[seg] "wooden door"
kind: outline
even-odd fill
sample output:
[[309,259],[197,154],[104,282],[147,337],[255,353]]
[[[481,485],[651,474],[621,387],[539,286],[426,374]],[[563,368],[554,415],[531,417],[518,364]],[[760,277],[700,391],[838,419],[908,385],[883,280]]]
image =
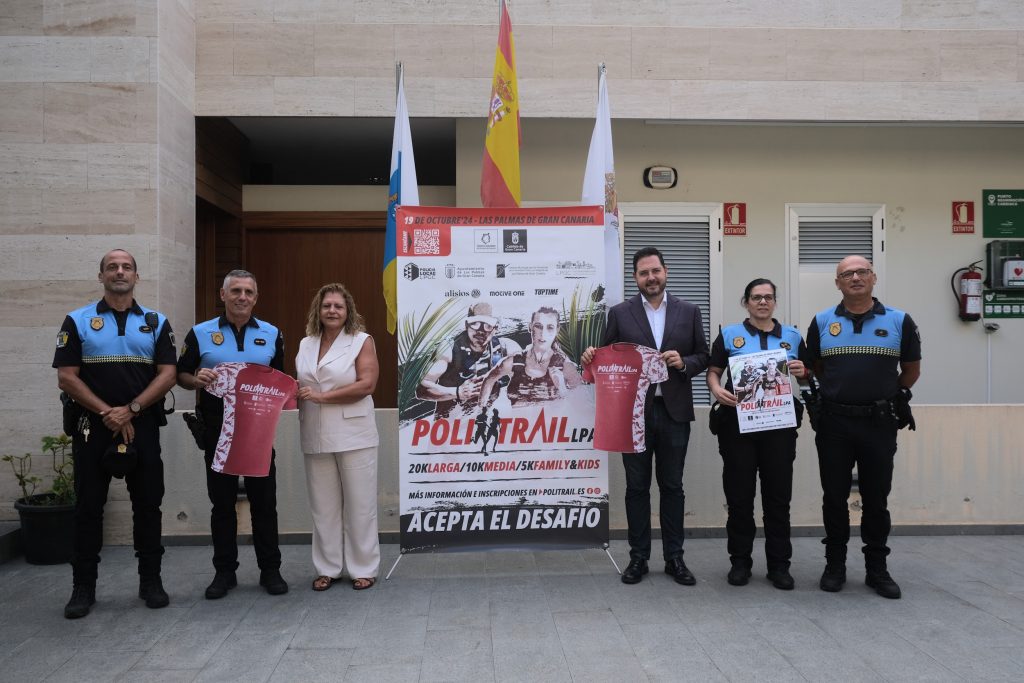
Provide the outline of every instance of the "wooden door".
[[280,327],[285,337],[285,369],[294,376],[294,360],[299,341],[305,334],[305,326],[311,300],[322,284],[341,282],[352,292],[358,312],[365,318],[367,331],[374,339],[380,366],[380,377],[374,396],[375,406],[383,408],[395,408],[397,398],[397,354],[395,338],[386,331],[386,314],[381,285],[384,238],[385,212],[248,212],[243,218],[246,267],[257,276],[260,296],[254,314]]

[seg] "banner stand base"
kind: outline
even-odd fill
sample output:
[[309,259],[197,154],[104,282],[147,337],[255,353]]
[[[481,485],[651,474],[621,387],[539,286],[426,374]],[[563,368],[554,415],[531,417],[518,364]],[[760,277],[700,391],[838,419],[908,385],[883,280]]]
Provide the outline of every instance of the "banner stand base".
[[[617,574],[621,575],[622,572],[610,551],[610,544],[606,542],[601,546],[615,569]],[[399,554],[384,577],[384,581],[388,581],[399,563],[406,552],[404,549],[400,549]]]

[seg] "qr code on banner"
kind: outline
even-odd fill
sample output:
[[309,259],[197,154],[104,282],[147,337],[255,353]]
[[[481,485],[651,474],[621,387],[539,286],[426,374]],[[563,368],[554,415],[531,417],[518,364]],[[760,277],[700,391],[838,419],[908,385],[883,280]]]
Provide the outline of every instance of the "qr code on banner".
[[423,255],[439,255],[441,251],[440,229],[415,229],[413,232],[413,253]]

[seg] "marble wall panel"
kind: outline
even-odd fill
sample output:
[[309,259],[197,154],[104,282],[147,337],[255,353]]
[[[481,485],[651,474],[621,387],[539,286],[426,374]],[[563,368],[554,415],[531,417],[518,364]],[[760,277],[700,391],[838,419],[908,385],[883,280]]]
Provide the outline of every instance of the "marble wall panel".
[[[405,81],[406,101],[410,116],[434,116],[438,98],[447,98],[448,94],[446,85],[437,82],[433,79],[415,79]],[[394,101],[391,108],[391,116],[394,116]],[[438,91],[439,86],[443,89]],[[394,93],[391,99],[394,100]]]
[[[597,65],[601,62],[612,65],[624,75],[630,73],[633,55],[637,41],[632,39],[630,31],[620,29],[616,27],[595,27],[584,33],[572,28],[554,27],[552,38],[552,62],[558,67],[554,70],[559,78],[597,78]],[[678,45],[671,51],[675,55],[686,50],[683,45]],[[530,77],[524,71],[520,77]]]
[[[136,8],[136,26],[135,35],[152,37],[157,35],[158,29],[158,4],[159,0],[136,0],[135,4]],[[194,16],[194,12],[190,13]]]
[[155,133],[156,111],[153,86],[149,84],[75,83],[47,83],[45,87],[45,100],[43,121],[45,141],[49,143],[139,142],[151,141]]
[[903,0],[902,15],[902,26],[906,28],[955,29],[975,28],[977,24],[976,18],[977,0]]
[[179,341],[183,340],[188,329],[196,322],[194,318],[195,300],[195,249],[193,244],[186,244],[170,239],[161,238],[157,246],[159,251],[158,266],[160,277],[160,285],[158,297],[154,301],[154,305],[168,317]]
[[315,28],[315,72],[318,77],[385,77],[393,74],[396,59],[395,38],[395,27],[391,25],[377,25],[369,24],[349,25],[335,24],[318,24]]
[[858,37],[863,45],[863,80],[877,82],[922,81],[931,81],[938,80],[940,69],[939,37],[935,32],[918,30],[908,31],[886,30],[888,31],[865,31]]
[[274,0],[273,13],[273,21],[278,22],[305,22],[314,21],[318,23],[356,23],[353,8],[354,4],[353,0]]
[[770,3],[759,0],[738,0],[726,3],[715,0],[681,0],[669,3],[668,25],[684,27],[822,27],[826,17],[825,6],[820,0],[774,0]]
[[45,0],[43,13],[44,27],[46,35],[117,36],[126,36],[137,35],[137,19],[138,9],[136,0]]
[[[56,388],[56,371],[51,368],[39,368],[31,379],[45,395],[44,400],[27,409],[24,404],[9,410],[0,410],[0,443],[4,444],[3,453],[40,452],[41,446],[40,440],[42,436],[61,433],[61,414],[58,399],[59,392]],[[0,478],[6,497],[2,499],[10,502],[0,507],[7,515],[0,518],[5,519],[18,519],[17,513],[13,505],[13,499],[22,496],[12,477],[5,472],[5,476]],[[59,319],[54,328],[54,335],[59,325]],[[8,385],[0,373],[0,381]]]
[[749,83],[744,81],[678,81],[671,81],[670,104],[670,118],[682,120],[719,119],[750,119],[750,94]]
[[44,92],[42,84],[32,83],[0,83],[0,142],[43,142],[43,114]]
[[[60,289],[66,281],[74,292],[81,295],[83,290],[75,288],[74,282],[89,282],[93,291],[84,293],[83,301],[102,296],[102,288],[97,279],[99,261],[103,254],[115,247],[129,250],[137,259],[140,275],[153,272],[150,250],[152,238],[142,235],[118,235],[113,239],[106,235],[11,235],[4,238],[7,249],[0,251],[0,271],[4,274],[5,282],[14,286],[11,296],[18,299],[16,292],[21,291],[18,281],[27,287],[37,282],[41,300],[48,300],[44,290],[51,288]],[[38,322],[18,322],[1,318],[7,326],[33,326]],[[64,301],[54,294],[52,301]]]
[[415,76],[469,78],[493,75],[496,46],[496,35],[485,36],[480,27],[400,24],[395,26],[395,46],[396,58],[404,63],[407,78]]
[[[3,369],[2,374],[4,385],[10,387],[17,387],[18,391],[6,391],[0,398],[0,411],[16,410],[28,406],[42,406],[48,404],[59,404],[56,371],[51,367],[56,339],[63,317],[58,317],[45,327],[36,328],[36,334],[30,343],[45,352],[49,357],[35,362],[24,359],[17,361]],[[60,433],[61,422],[57,422],[50,433]],[[3,453],[9,453],[9,445],[3,444]],[[40,438],[44,434],[37,434],[34,439]],[[31,434],[25,440],[32,440]],[[39,447],[36,441],[32,446]]]
[[274,101],[273,78],[269,76],[208,76],[197,80],[196,89],[196,116],[226,116],[235,115],[266,116],[273,115]]
[[196,26],[193,18],[177,0],[173,0],[160,4],[160,35],[158,41],[158,53],[159,79],[162,86],[168,88],[190,111],[194,109],[195,76],[196,64]]
[[864,49],[859,39],[864,32],[840,29],[818,30],[788,31],[786,51],[787,79],[791,81],[812,81],[835,80],[857,81],[863,79],[864,57]]
[[[90,66],[90,80],[94,82],[152,82],[155,64],[151,64],[151,47],[155,39],[142,37],[123,38],[115,37],[88,38]],[[47,80],[68,80],[55,78]]]
[[175,97],[172,91],[161,84],[158,90],[158,105],[161,113],[158,133],[159,157],[159,171],[161,175],[169,175],[179,182],[191,185],[195,183],[195,120],[191,110]]
[[[709,61],[711,33],[709,29],[668,27],[653,27],[651,28],[634,28],[631,33],[632,37],[631,74],[633,78],[644,79],[689,79],[700,80],[706,78],[709,66]],[[580,39],[585,40],[586,36],[581,34]],[[619,65],[609,64],[609,68]]]
[[902,14],[902,0],[824,0],[824,26],[830,28],[870,28],[883,29],[900,27]]
[[156,187],[157,161],[157,145],[153,143],[98,143],[88,145],[88,188],[97,190],[120,189],[144,189]]
[[709,31],[707,78],[715,80],[785,80],[786,76],[787,31],[772,29],[722,28]]
[[79,191],[48,190],[40,192],[39,225],[37,229],[22,234],[91,234],[100,235],[133,234],[137,227],[137,213],[135,209],[135,191],[127,190]]
[[[381,23],[393,24],[402,23],[429,24],[434,23],[435,17],[435,9],[432,3],[415,0],[353,0],[353,21],[360,24]],[[497,5],[494,3],[493,17],[492,21],[497,22]]]
[[[671,81],[660,79],[615,79],[609,73],[607,85],[612,119],[621,118],[671,118]],[[593,88],[593,102],[592,111],[596,112],[597,93],[596,84]]]
[[90,81],[90,39],[74,38],[19,36],[1,36],[0,41],[0,81],[11,82],[80,81]]
[[555,77],[556,69],[562,68],[555,58],[554,37],[554,26],[541,26],[528,25],[515,28],[514,37],[516,49],[517,72],[520,77],[541,78]]
[[977,28],[1005,30],[1009,29],[1024,30],[1024,4],[1016,0],[977,0]]
[[16,143],[0,145],[0,188],[86,189],[88,145],[70,144],[65,145]]
[[972,84],[924,83],[902,83],[903,120],[936,121],[965,121],[978,120],[979,106],[977,99],[977,86]]
[[196,26],[196,62],[195,67],[197,76],[220,75],[233,75],[233,35],[234,25],[227,23],[201,23]]
[[[519,83],[520,105],[521,117],[563,117],[571,112],[577,113],[589,110],[593,113],[595,106],[596,72],[592,77],[572,79],[521,79]],[[483,118],[487,110],[478,103],[473,113]],[[486,104],[486,94],[482,101]]]
[[[492,85],[491,76],[486,78],[473,78],[449,79],[443,78],[433,79],[435,88],[435,116],[476,117],[485,118]],[[520,79],[519,84],[521,104],[524,88],[524,82]],[[393,117],[394,108],[393,103],[390,109]]]
[[0,235],[37,233],[42,223],[42,201],[43,191],[37,189],[6,187],[0,193]]
[[980,83],[976,85],[978,108],[978,119],[984,121],[1024,121],[1024,82],[1017,82],[1013,83]]
[[0,35],[25,36],[43,34],[43,0],[0,0]]
[[352,116],[354,111],[354,79],[321,77],[315,78],[287,77],[275,77],[274,82],[274,113],[278,116]]
[[195,15],[198,21],[203,22],[272,22],[274,18],[274,0],[200,0],[196,5]]
[[[73,310],[88,301],[98,299],[101,295],[97,285],[95,272],[83,276],[78,280],[58,280],[44,275],[42,280],[38,271],[31,281],[16,279],[0,279],[0,317],[6,326],[37,326],[42,321],[54,321],[55,331],[68,311]],[[52,250],[47,252],[48,257],[65,253],[55,245]],[[91,269],[95,270],[102,253],[96,249],[97,258]]]
[[311,24],[279,24],[241,23],[235,25],[233,37],[233,54],[234,74],[239,76],[260,75],[295,76],[314,76],[315,49],[315,27]]
[[862,82],[847,82],[835,81],[822,84],[825,104],[825,119],[830,120],[859,121],[901,121],[905,115],[902,93],[904,86],[900,83]]
[[946,31],[941,33],[939,40],[941,77],[943,81],[981,82],[994,81],[1016,81],[1018,74],[1018,36],[1016,32],[1006,31]]

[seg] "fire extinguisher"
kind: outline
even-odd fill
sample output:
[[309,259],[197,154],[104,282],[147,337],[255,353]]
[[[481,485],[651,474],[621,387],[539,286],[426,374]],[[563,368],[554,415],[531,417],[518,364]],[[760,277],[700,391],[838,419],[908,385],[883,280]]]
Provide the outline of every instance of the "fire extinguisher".
[[[978,265],[983,261],[976,261],[968,266],[956,270],[951,279],[951,287],[958,302],[959,312],[959,318],[964,321],[977,321],[981,319],[982,305],[982,274]],[[959,285],[955,284],[959,275]]]

